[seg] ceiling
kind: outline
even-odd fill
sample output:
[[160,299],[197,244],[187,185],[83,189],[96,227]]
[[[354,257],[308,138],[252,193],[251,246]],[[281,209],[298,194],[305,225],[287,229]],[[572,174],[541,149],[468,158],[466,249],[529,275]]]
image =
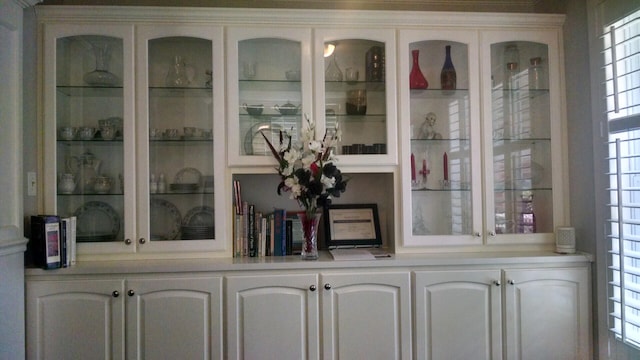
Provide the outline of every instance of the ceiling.
[[170,6],[193,7],[226,7],[249,8],[282,8],[305,9],[397,10],[436,11],[498,12],[551,13],[563,13],[565,0],[190,0],[186,1],[176,0],[43,0],[42,5],[110,5],[133,6]]

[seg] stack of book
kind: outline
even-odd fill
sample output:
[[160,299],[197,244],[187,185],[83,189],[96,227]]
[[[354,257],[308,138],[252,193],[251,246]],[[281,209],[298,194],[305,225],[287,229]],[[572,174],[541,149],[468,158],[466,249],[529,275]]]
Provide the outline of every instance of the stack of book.
[[36,215],[31,217],[31,237],[28,244],[28,252],[34,265],[44,269],[53,269],[75,265],[76,261],[76,216],[64,218],[54,215]]
[[233,229],[234,243],[234,257],[243,257],[282,256],[299,254],[301,249],[302,235],[302,229],[301,224],[295,213],[278,208],[267,213],[255,210],[255,205],[242,200],[239,180],[234,180],[234,225]]

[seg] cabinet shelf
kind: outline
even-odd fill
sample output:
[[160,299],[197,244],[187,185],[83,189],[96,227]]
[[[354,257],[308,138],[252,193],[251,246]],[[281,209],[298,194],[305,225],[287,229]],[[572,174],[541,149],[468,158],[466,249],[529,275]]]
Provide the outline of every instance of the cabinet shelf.
[[90,143],[93,147],[95,145],[101,146],[99,145],[105,145],[109,146],[115,143],[122,143],[124,139],[119,138],[112,140],[105,140],[98,138],[90,140],[57,140],[58,144],[69,146],[80,146],[85,145]]
[[181,138],[179,139],[150,139],[150,144],[158,146],[167,145],[171,146],[172,145],[180,146],[189,145],[209,145],[213,144],[213,140],[209,138],[207,139],[201,138],[197,138],[189,139]]
[[200,97],[205,98],[210,98],[212,95],[212,89],[205,87],[149,87],[149,93],[151,97],[192,97],[196,98]]
[[341,92],[350,90],[361,89],[365,89],[369,91],[386,91],[386,86],[385,82],[381,81],[325,81],[325,90],[329,92],[334,92],[332,91]]
[[261,79],[257,80],[239,80],[239,90],[242,91],[252,90],[269,91],[299,91],[302,84],[299,80],[295,81],[285,80],[276,80]]
[[412,99],[427,99],[431,100],[446,99],[463,99],[468,98],[469,94],[469,90],[467,89],[445,90],[439,89],[411,89],[410,94]]
[[58,92],[69,97],[123,97],[123,86],[102,86],[98,87],[94,86],[77,86],[65,85],[63,86],[57,86],[56,88]]

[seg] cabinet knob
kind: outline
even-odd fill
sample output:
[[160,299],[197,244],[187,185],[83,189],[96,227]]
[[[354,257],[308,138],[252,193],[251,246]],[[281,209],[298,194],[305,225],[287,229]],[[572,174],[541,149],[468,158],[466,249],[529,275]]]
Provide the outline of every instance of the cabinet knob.
[[498,286],[502,286],[501,285],[500,281],[497,280],[493,281],[493,283],[494,285],[500,287]]
[[128,289],[127,295],[130,296],[134,296],[135,294],[135,292],[134,291],[130,289],[129,291]]
[[309,290],[313,292],[316,291],[317,288],[316,285],[311,285],[309,288]]
[[510,280],[507,281],[509,285],[514,285],[515,283],[515,281],[510,279]]
[[119,291],[115,290],[112,292],[112,296],[115,298],[119,297],[120,294]]
[[479,232],[475,232],[474,235],[476,237],[481,237],[481,233]]
[[496,235],[495,231],[489,231],[489,236],[496,236]]
[[131,245],[132,242],[131,239],[128,238],[124,240],[124,243],[127,245]]
[[331,289],[331,285],[328,283],[327,282],[324,286],[324,287],[326,290],[330,290]]
[[140,244],[144,244],[146,243],[146,239],[144,238],[140,238],[139,241]]

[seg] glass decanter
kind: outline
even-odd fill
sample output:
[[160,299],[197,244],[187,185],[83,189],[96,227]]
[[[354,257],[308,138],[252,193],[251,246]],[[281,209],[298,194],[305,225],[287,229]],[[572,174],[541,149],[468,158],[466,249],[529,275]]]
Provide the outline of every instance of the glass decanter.
[[87,84],[95,86],[114,86],[118,81],[118,77],[108,70],[108,63],[111,53],[109,44],[105,42],[97,42],[92,44],[92,48],[95,56],[95,70],[89,72],[84,75],[83,79]]

